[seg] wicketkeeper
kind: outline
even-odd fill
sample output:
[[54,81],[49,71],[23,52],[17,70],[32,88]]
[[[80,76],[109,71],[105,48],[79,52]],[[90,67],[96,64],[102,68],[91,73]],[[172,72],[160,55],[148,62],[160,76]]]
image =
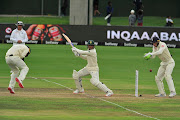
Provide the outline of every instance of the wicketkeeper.
[[28,46],[24,45],[20,44],[22,45],[15,45],[10,48],[7,52],[5,57],[6,61],[6,62],[10,68],[12,73],[11,76],[11,78],[8,89],[10,92],[10,93],[14,94],[15,93],[14,88],[17,81],[19,85],[21,88],[25,88],[24,87],[22,83],[26,76],[29,70],[29,69],[24,61],[24,58],[28,56],[30,53],[30,48]]
[[162,61],[160,65],[159,69],[157,73],[157,76],[155,76],[155,79],[159,92],[160,93],[154,96],[158,97],[162,97],[166,96],[165,89],[164,91],[163,79],[165,78],[167,82],[169,89],[170,92],[169,97],[173,97],[177,94],[176,93],[172,77],[171,75],[173,71],[173,69],[175,66],[175,62],[170,53],[166,44],[165,43],[160,41],[159,38],[155,37],[154,37],[152,41],[153,45],[153,49],[152,53],[149,53],[145,54],[144,58],[147,60],[151,58],[155,58],[155,56],[158,56],[161,61]]
[[82,88],[82,84],[81,77],[89,75],[93,76],[92,77],[90,80],[90,81],[93,85],[97,87],[101,90],[105,92],[107,94],[104,96],[108,97],[113,95],[112,89],[111,91],[106,85],[99,81],[99,69],[97,61],[97,56],[96,49],[94,47],[94,42],[93,40],[89,40],[88,43],[88,50],[84,51],[84,50],[77,49],[76,47],[73,47],[72,50],[75,55],[75,56],[80,57],[83,59],[87,60],[88,64],[82,69],[77,72],[76,70],[73,70],[73,77],[75,81],[76,87],[77,89],[73,92],[74,94],[83,93],[84,91],[83,86]]

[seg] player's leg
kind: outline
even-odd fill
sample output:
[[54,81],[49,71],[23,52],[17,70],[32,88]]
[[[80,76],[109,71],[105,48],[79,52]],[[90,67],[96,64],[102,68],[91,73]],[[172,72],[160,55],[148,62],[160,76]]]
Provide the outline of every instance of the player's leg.
[[159,92],[160,93],[154,96],[158,97],[162,97],[166,96],[166,94],[164,88],[163,79],[165,74],[165,70],[166,66],[161,65],[158,70],[157,75],[156,77],[155,75],[155,79]]
[[96,16],[96,12],[98,11],[94,10],[94,16]]
[[99,15],[101,14],[98,9],[97,12]]
[[90,73],[92,77],[90,80],[90,81],[93,85],[97,87],[101,90],[105,92],[107,94],[104,96],[108,96],[106,97],[114,95],[113,94],[112,90],[110,90],[106,85],[99,81],[99,71],[90,71]]
[[111,26],[110,21],[111,23],[111,15],[107,20],[107,26]]
[[15,93],[14,88],[16,83],[15,79],[19,74],[19,70],[14,64],[13,65],[11,60],[12,59],[8,58],[7,57],[6,62],[10,68],[11,70],[11,78],[8,89],[10,92],[10,93],[14,94]]
[[73,79],[75,80],[76,88],[77,88],[73,93],[75,94],[84,92],[84,90],[82,86],[82,81],[81,77],[88,75],[89,75],[89,72],[85,69],[87,68],[84,68],[78,71],[78,72],[75,70],[73,70]]
[[23,84],[22,83],[26,76],[29,70],[29,69],[25,62],[21,59],[17,57],[17,59],[16,57],[13,61],[15,62],[13,63],[17,65],[16,66],[20,69],[21,69],[19,77],[16,78],[16,82],[18,82],[20,87],[23,88],[24,88]]
[[171,75],[173,71],[175,64],[176,63],[170,63],[172,64],[168,64],[166,68],[165,74],[165,78],[167,82],[169,89],[170,93],[169,97],[173,97],[177,94],[176,93],[173,80]]

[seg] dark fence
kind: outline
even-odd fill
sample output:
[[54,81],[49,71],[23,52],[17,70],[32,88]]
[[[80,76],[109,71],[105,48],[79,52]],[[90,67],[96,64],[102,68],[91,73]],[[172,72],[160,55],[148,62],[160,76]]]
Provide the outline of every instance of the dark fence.
[[[32,15],[41,15],[42,3],[42,1],[40,0],[28,0],[30,1],[26,0],[1,0],[0,9],[0,14],[15,14]],[[46,15],[50,15],[48,14],[54,15],[58,15],[58,0],[44,0],[43,7],[43,14]]]
[[[28,43],[41,44],[68,44],[64,38],[62,37],[62,33],[66,33],[71,39],[74,44],[77,44],[82,45],[87,44],[88,39],[89,40],[94,40],[96,45],[117,46],[124,46],[145,47],[152,47],[151,40],[152,37],[158,37],[163,41],[167,43],[168,47],[179,48],[180,46],[180,28],[176,28],[156,27],[140,27],[118,26],[109,26],[111,27],[105,26],[83,26],[57,25],[44,24],[42,25],[32,24],[26,24],[24,28],[26,31],[28,35],[29,40]],[[13,24],[0,24],[0,43],[13,43],[9,40],[12,30],[16,28],[17,27]]]

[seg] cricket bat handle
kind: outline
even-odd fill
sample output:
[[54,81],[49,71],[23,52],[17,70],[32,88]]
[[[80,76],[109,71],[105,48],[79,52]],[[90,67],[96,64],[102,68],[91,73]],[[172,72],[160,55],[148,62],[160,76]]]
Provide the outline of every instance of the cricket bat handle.
[[66,40],[70,43],[71,47],[74,47],[73,43],[71,41],[68,36],[63,33],[62,35],[63,35]]

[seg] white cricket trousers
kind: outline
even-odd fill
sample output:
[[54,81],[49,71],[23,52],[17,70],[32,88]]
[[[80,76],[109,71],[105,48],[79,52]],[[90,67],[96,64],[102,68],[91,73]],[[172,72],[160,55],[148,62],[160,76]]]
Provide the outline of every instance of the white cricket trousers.
[[[20,57],[16,56],[10,56],[5,58],[6,60],[6,62],[10,68],[12,72],[11,77],[10,84],[9,82],[9,87],[14,88],[16,83],[15,78],[19,77],[17,78],[22,81],[25,79],[25,78],[29,70],[29,69],[26,64]],[[20,75],[19,73],[20,71]]]
[[164,94],[165,93],[164,88],[163,79],[165,78],[169,88],[170,93],[171,92],[176,92],[175,89],[173,80],[171,75],[175,66],[175,65],[174,61],[173,63],[169,63],[168,65],[161,65],[158,70],[157,75],[155,78],[157,86],[159,90],[160,95],[161,94]]
[[106,93],[108,92],[112,92],[113,91],[109,89],[106,85],[99,81],[99,71],[88,71],[87,68],[84,68],[78,71],[78,78],[76,79],[80,80],[80,83],[78,83],[82,85],[81,81],[81,77],[89,75],[91,75],[92,79],[91,77],[90,81],[95,87],[99,87],[98,88]]

